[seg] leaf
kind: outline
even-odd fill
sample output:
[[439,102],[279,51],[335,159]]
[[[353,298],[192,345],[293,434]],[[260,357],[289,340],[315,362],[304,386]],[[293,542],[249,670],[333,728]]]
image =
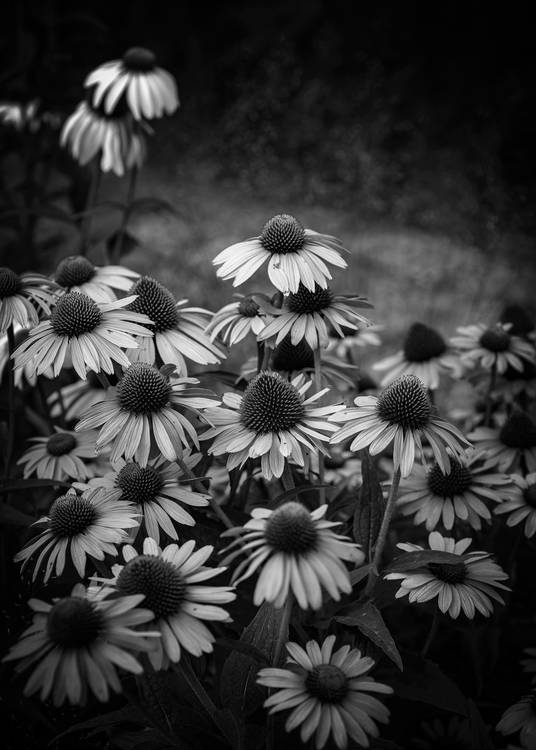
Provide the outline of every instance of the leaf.
[[22,479],[18,480],[12,480],[4,483],[0,483],[0,494],[16,491],[25,491],[32,489],[47,487],[71,487],[72,483],[54,479]]
[[467,699],[467,705],[472,737],[472,742],[471,746],[472,750],[494,750],[494,746],[490,738],[489,731],[482,718],[481,714],[476,705],[471,699]]
[[355,541],[360,544],[367,558],[371,559],[372,551],[376,542],[385,510],[386,504],[378,477],[376,467],[368,451],[362,451],[362,472],[363,482],[358,494],[354,513],[353,526],[353,536]]
[[350,572],[350,579],[352,586],[354,586],[368,576],[371,566],[369,565],[364,565],[351,571]]
[[407,552],[396,557],[386,570],[385,573],[396,572],[403,572],[413,570],[427,565],[431,563],[446,565],[459,565],[461,556],[454,554],[437,550],[422,550],[424,551]]
[[255,681],[258,670],[267,663],[273,663],[274,650],[278,638],[282,614],[282,609],[278,610],[268,603],[264,602],[249,625],[244,630],[240,639],[243,643],[251,645],[262,652],[265,658],[265,662],[260,662],[251,656],[236,652],[232,653],[224,663],[220,680],[220,696],[222,705],[231,709],[238,715],[247,715],[253,712],[264,700],[265,692]]
[[350,610],[344,615],[340,615],[335,618],[337,622],[352,627],[356,627],[373,643],[380,648],[385,655],[402,671],[404,667],[402,661],[400,654],[393,638],[387,627],[379,610],[371,600],[366,600],[352,605]]
[[404,674],[393,673],[389,677],[389,683],[398,697],[406,700],[422,702],[452,713],[467,716],[467,704],[464,696],[454,681],[449,678],[434,662],[407,651],[401,651],[404,665]]
[[139,711],[133,706],[126,706],[121,709],[102,714],[82,722],[73,725],[53,739],[51,744],[72,733],[91,730],[95,730],[104,732],[114,725],[132,723],[141,726],[145,726],[145,723],[140,716]]
[[247,643],[242,640],[236,640],[225,638],[217,638],[215,643],[230,651],[241,653],[253,659],[263,666],[269,666],[270,664],[265,653],[251,643]]
[[273,499],[273,503],[278,505],[295,496],[306,493],[306,492],[324,489],[328,489],[332,486],[328,484],[306,484],[298,487],[294,487],[280,494]]
[[10,505],[3,504],[0,508],[0,524],[20,526],[27,526],[33,524],[36,519],[35,518],[24,513]]

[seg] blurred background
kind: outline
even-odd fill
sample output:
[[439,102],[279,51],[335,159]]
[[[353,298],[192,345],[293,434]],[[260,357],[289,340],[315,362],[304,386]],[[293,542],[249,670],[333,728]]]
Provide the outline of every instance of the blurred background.
[[[217,281],[211,259],[228,244],[259,233],[265,221],[278,212],[294,213],[308,228],[337,235],[351,252],[348,272],[333,279],[336,290],[367,295],[376,307],[371,317],[386,328],[391,346],[415,319],[432,324],[448,336],[461,323],[492,322],[506,302],[522,302],[534,309],[536,266],[534,247],[536,69],[529,8],[478,4],[409,2],[371,3],[331,0],[205,3],[189,1],[19,0],[4,10],[0,95],[3,100],[41,99],[42,107],[65,119],[83,97],[83,78],[100,63],[120,57],[130,46],[147,46],[177,79],[182,106],[174,116],[155,123],[137,194],[164,198],[175,210],[137,213],[129,229],[136,241],[123,263],[158,278],[178,295],[214,310],[231,299],[232,284]],[[40,218],[41,250],[36,262],[48,272],[60,257],[77,252],[73,231],[52,217]],[[93,225],[93,260],[102,264],[104,241],[120,220],[117,213],[102,210]],[[16,267],[25,260],[5,226],[1,234],[0,264]],[[106,175],[100,197],[119,199],[126,193],[126,181]],[[10,137],[3,129],[1,159],[6,174],[17,168]],[[77,166],[58,150],[52,182]],[[240,291],[267,290],[262,272]],[[76,206],[76,194],[64,198]]]

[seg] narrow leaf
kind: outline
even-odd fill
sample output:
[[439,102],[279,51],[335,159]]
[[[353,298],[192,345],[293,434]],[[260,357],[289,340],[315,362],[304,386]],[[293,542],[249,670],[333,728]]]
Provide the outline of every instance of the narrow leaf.
[[422,551],[408,552],[396,557],[386,570],[386,573],[393,572],[403,572],[413,570],[427,565],[431,563],[446,565],[456,565],[460,563],[460,556],[455,554],[436,550],[424,550]]
[[384,654],[402,671],[403,665],[400,654],[393,638],[387,627],[379,610],[371,600],[366,600],[353,605],[345,615],[338,616],[334,619],[342,624],[352,627],[357,627],[364,636],[381,649]]
[[386,504],[378,477],[376,467],[368,451],[362,451],[362,485],[357,495],[353,523],[353,536],[356,542],[360,544],[367,558],[370,559],[379,532],[385,509]]

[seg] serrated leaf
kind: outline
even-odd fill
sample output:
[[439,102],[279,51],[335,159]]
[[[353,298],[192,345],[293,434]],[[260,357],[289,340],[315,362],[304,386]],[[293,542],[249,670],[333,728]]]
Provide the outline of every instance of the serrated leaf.
[[384,654],[402,671],[404,669],[401,657],[395,642],[383,619],[380,611],[370,599],[354,604],[344,615],[340,615],[335,618],[336,621],[349,627],[357,627],[364,636],[381,649]]
[[353,523],[353,536],[355,541],[361,545],[367,559],[371,558],[373,548],[376,542],[385,510],[386,504],[375,465],[368,451],[362,451],[362,485],[357,494]]
[[278,637],[283,609],[274,609],[271,604],[264,602],[249,625],[244,630],[240,639],[244,643],[252,645],[263,653],[265,660],[262,664],[251,656],[236,652],[232,653],[224,663],[220,680],[220,694],[222,705],[231,709],[238,715],[248,715],[260,706],[265,696],[265,691],[255,683],[258,670],[268,663],[273,663],[274,651]]
[[458,565],[460,562],[460,556],[455,554],[436,550],[421,550],[423,551],[407,552],[396,557],[384,572],[388,573],[393,572],[401,572],[410,571],[427,565],[431,563],[446,565]]

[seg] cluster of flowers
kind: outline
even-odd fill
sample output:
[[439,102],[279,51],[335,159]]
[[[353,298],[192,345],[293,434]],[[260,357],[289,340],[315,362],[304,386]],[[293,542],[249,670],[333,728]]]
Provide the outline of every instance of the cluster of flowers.
[[[14,388],[41,393],[44,430],[15,461],[24,480],[45,480],[58,488],[45,516],[36,521],[41,530],[14,558],[41,585],[73,574],[81,580],[66,596],[49,602],[30,598],[33,622],[5,657],[21,672],[32,668],[24,693],[61,703],[85,704],[90,693],[102,702],[121,689],[121,670],[135,674],[172,669],[186,658],[212,653],[219,624],[230,622],[238,585],[257,574],[252,604],[283,610],[286,628],[294,609],[319,611],[328,599],[338,602],[366,577],[366,596],[372,596],[378,579],[398,582],[395,596],[416,604],[437,601],[437,610],[453,619],[491,616],[508,577],[489,552],[469,549],[473,533],[503,514],[509,527],[522,524],[526,538],[536,534],[536,428],[531,411],[536,394],[534,322],[519,308],[506,308],[497,324],[461,327],[449,340],[420,321],[411,325],[400,351],[373,366],[383,376],[379,387],[353,366],[354,347],[379,344],[378,329],[361,311],[373,306],[358,294],[340,294],[330,289],[331,268],[346,269],[345,250],[337,238],[305,228],[295,217],[285,214],[271,217],[258,236],[225,248],[214,260],[218,277],[239,287],[265,265],[275,293],[241,295],[214,314],[178,300],[158,280],[119,265],[96,266],[82,254],[62,259],[52,277],[0,268],[0,370]],[[294,629],[301,643],[286,641],[287,665],[276,647],[272,666],[258,670],[257,682],[271,691],[264,704],[271,714],[288,711],[285,729],[322,748],[330,738],[342,749],[352,740],[365,748],[390,716],[385,704],[372,694],[390,695],[392,688],[369,675],[375,661],[331,635],[304,643],[303,628]],[[64,126],[61,138],[82,165],[99,158],[99,169],[121,174],[142,164],[147,121],[177,109],[176,85],[148,51],[136,48],[90,74],[85,83],[89,95]],[[362,452],[382,456],[390,476],[387,504],[368,570],[362,577],[350,574],[367,561],[361,546],[338,531],[325,489],[359,479]],[[232,391],[217,394],[205,388],[188,370],[221,363],[233,346],[254,337],[257,355],[246,361]],[[237,487],[256,480],[282,483],[286,498],[268,508],[248,506],[247,490],[242,496],[252,518],[238,528],[228,519],[231,471]],[[379,573],[390,521],[396,510],[429,532],[427,552],[422,545],[403,541],[394,567]],[[441,417],[433,396],[445,378],[472,382],[476,407]],[[522,747],[531,748],[536,730],[533,696],[507,710],[496,728],[505,734],[519,731]],[[213,545],[198,547],[187,533],[205,513],[226,526],[223,565],[214,566]],[[312,510],[296,500],[294,477],[319,483],[320,504]],[[13,415],[11,411],[5,477],[13,477]],[[206,585],[239,558],[228,585]]]

